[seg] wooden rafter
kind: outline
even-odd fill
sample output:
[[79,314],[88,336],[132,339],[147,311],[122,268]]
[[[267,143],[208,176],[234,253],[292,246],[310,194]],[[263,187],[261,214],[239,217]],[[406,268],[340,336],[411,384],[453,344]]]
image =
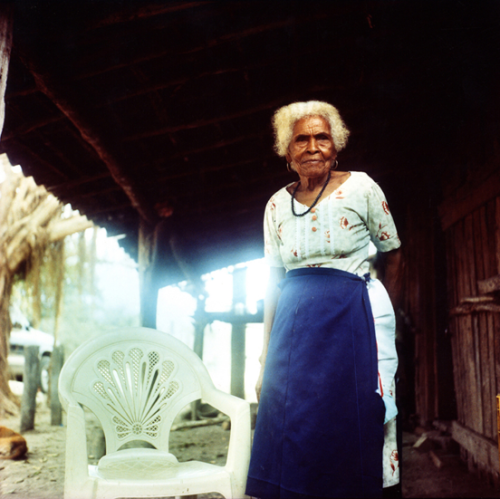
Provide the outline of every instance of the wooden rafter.
[[[287,181],[291,183],[294,179],[286,170],[278,173],[274,172],[265,176],[260,176],[252,181],[246,181],[243,187],[241,182],[230,182],[226,183],[217,190],[202,189],[194,194],[186,192],[181,199],[176,200],[177,203],[182,202],[186,202],[189,197],[201,198],[205,201],[198,206],[200,208],[192,207],[191,212],[197,215],[206,211],[206,206],[210,198],[210,205],[215,211],[222,208],[226,208],[232,204],[234,209],[237,206],[248,205],[249,209],[256,210],[263,210],[265,203],[272,193],[266,194],[267,187],[270,185],[284,185]],[[254,194],[256,190],[251,188],[262,184],[262,190]],[[252,204],[255,200],[264,201],[262,205],[256,204]],[[242,194],[242,190],[248,191],[248,194]],[[225,196],[220,196],[221,191],[225,193]],[[232,196],[227,194],[228,192],[235,193]]]
[[91,209],[86,209],[84,210],[87,217],[94,217],[97,215],[106,214],[111,212],[122,211],[132,207],[131,206],[130,203],[124,203],[111,206],[105,206],[107,207],[102,206],[99,208]]
[[166,5],[155,3],[131,9],[122,9],[124,10],[114,12],[108,16],[93,23],[87,28],[90,30],[97,29],[117,24],[129,22],[147,18],[155,16],[167,14],[201,6],[211,3],[207,1],[197,1],[193,2],[189,2],[167,3]]
[[[161,90],[185,85],[194,81],[210,77],[239,72],[259,70],[270,67],[283,61],[282,57],[273,56],[268,58],[264,57],[257,62],[250,64],[244,61],[240,63],[201,72],[195,75],[181,76],[171,80],[165,81],[158,81],[150,83],[138,82],[135,89],[126,88],[126,92],[117,95],[111,98],[106,97],[106,100],[96,106],[101,108],[114,103],[120,102]],[[295,56],[299,58],[314,54],[317,50],[309,49],[297,52]],[[324,47],[325,51],[338,49],[338,42]],[[353,87],[360,88],[360,83],[358,81],[350,87],[351,91]],[[348,40],[347,43],[354,43],[354,40]]]
[[13,138],[10,142],[14,145],[16,152],[19,152],[22,157],[24,165],[27,169],[29,171],[31,165],[39,166],[44,170],[50,171],[56,174],[59,178],[64,179],[68,178],[66,174],[57,168],[51,163],[42,158],[35,153],[32,148],[25,146],[23,142],[22,142]]
[[60,184],[54,185],[50,187],[50,192],[68,191],[86,184],[98,181],[104,179],[110,178],[111,174],[108,170],[90,177],[81,177],[77,179],[64,182]]
[[117,150],[110,142],[105,133],[98,129],[88,107],[75,104],[79,101],[68,86],[57,80],[47,67],[37,63],[36,58],[31,57],[28,50],[23,46],[20,51],[20,57],[22,61],[32,74],[39,90],[45,94],[73,124],[78,130],[86,142],[90,144],[107,167],[117,184],[122,188],[134,207],[143,218],[151,223],[156,220],[157,216],[149,201],[139,190],[136,184],[124,167],[124,162]]
[[44,118],[30,123],[30,122],[25,123],[17,128],[13,130],[11,130],[2,137],[2,141],[8,141],[14,138],[17,138],[22,135],[25,135],[39,129],[51,124],[61,121],[66,118],[64,115],[60,115],[56,116],[52,116],[48,118]]
[[[200,119],[192,122],[152,129],[151,130],[130,135],[124,138],[124,142],[129,142],[155,136],[159,136],[180,131],[194,129],[214,124],[247,116],[270,109],[275,108],[288,102],[296,96],[295,93],[290,95],[285,95],[279,98],[257,106],[251,106],[235,112],[213,117]],[[333,89],[331,85],[317,85],[303,91],[303,93],[319,92]]]
[[203,166],[198,169],[194,170],[185,169],[179,172],[178,170],[174,173],[162,175],[156,178],[151,180],[151,185],[155,185],[159,182],[165,182],[200,174],[201,173],[209,173],[224,170],[231,169],[249,164],[267,161],[272,158],[276,158],[275,154],[270,153],[266,155],[258,154],[257,156],[227,163],[214,166]]
[[6,95],[7,95],[8,98],[23,97],[24,96],[33,94],[39,91],[35,84],[26,88],[16,90],[12,91],[8,91]]
[[169,157],[169,161],[178,159],[195,154],[203,153],[236,144],[246,141],[254,139],[261,139],[266,138],[270,135],[267,129],[265,132],[261,132],[250,134],[243,135],[232,139],[223,140],[219,141],[214,144],[209,145],[197,148],[188,149],[175,153]]
[[[154,178],[149,185],[155,185],[159,182],[166,182],[197,175],[201,173],[212,173],[217,171],[233,169],[242,166],[254,163],[262,163],[270,161],[281,161],[270,149],[265,155],[260,152],[254,157],[247,157],[244,159],[227,163],[223,163],[213,166],[206,165],[195,170],[185,169],[181,171],[177,168],[174,168],[175,173],[168,173]],[[379,171],[377,177],[380,178],[386,175],[398,173],[398,168],[387,168]],[[356,157],[356,153],[348,151],[342,151],[342,161],[346,160],[351,157]],[[189,151],[183,154],[189,156]],[[175,158],[179,159],[176,153]],[[235,143],[240,141],[235,139]],[[270,178],[277,175],[273,174]],[[175,157],[173,156],[169,160]]]
[[[70,195],[73,200],[77,201],[85,199],[94,198],[104,195],[113,193],[118,192],[122,192],[120,186],[113,183],[111,186],[104,188],[100,189],[94,188],[86,192],[77,192],[73,191]],[[62,196],[65,195],[63,191],[50,190],[55,193],[54,194]]]
[[91,70],[86,70],[75,76],[75,80],[86,79],[108,72],[118,70],[132,65],[139,64],[161,58],[171,56],[177,57],[190,55],[205,51],[224,44],[234,42],[252,36],[274,30],[286,28],[293,25],[298,26],[308,23],[315,22],[329,18],[330,14],[321,13],[310,16],[305,16],[300,18],[290,17],[284,20],[262,24],[214,38],[207,44],[198,45],[184,49],[177,47],[173,48],[169,46],[158,48],[151,48],[145,52],[123,62],[111,63],[105,65],[100,68],[96,68]]

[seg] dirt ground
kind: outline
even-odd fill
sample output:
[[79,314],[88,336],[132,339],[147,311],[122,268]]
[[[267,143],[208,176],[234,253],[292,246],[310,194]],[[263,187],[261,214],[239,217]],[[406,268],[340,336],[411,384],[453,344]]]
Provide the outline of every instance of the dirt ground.
[[403,497],[408,498],[500,498],[500,490],[496,490],[487,483],[483,482],[477,475],[469,472],[466,464],[461,461],[458,448],[452,451],[436,448],[432,450],[437,458],[441,461],[442,465],[439,470],[433,461],[429,451],[417,451],[413,446],[419,437],[412,433],[403,433],[403,446],[402,483]]
[[[0,497],[16,499],[62,499],[64,482],[65,438],[65,426],[50,426],[50,413],[42,401],[38,406],[35,423],[35,429],[24,433],[29,449],[26,459],[15,461],[8,460],[0,461]],[[436,467],[428,451],[418,451],[412,447],[418,437],[410,433],[405,433],[403,440],[403,497],[408,498],[486,498],[491,497],[500,498],[500,493],[479,480],[476,476],[468,472],[467,467],[461,462],[458,453],[436,449],[433,451],[443,463],[440,469]],[[224,430],[218,425],[174,431],[171,436],[171,452],[177,456],[180,461],[199,460],[221,465],[225,464],[229,435],[229,431]],[[19,418],[0,419],[0,425],[6,426],[16,431],[19,431]],[[99,451],[91,437],[97,432],[91,428],[89,432],[89,452]],[[201,499],[220,497],[217,493],[197,496]],[[95,456],[90,454],[90,461],[95,461]]]

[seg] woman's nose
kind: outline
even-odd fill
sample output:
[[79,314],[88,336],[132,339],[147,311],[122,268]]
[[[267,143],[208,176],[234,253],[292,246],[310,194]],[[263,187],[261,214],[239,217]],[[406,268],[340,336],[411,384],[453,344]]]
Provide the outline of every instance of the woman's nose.
[[312,154],[318,152],[317,142],[315,138],[313,137],[311,137],[308,143],[308,152]]

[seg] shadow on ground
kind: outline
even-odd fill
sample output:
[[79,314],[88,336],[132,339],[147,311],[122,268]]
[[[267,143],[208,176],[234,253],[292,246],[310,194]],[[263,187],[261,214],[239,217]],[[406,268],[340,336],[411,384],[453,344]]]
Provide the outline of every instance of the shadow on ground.
[[[64,482],[65,426],[50,426],[50,415],[45,403],[39,403],[36,416],[35,429],[24,433],[29,449],[27,459],[16,461],[0,461],[0,496],[5,498],[40,499],[62,499]],[[500,492],[471,473],[461,461],[457,451],[434,449],[433,452],[442,464],[438,470],[428,450],[416,450],[413,446],[419,436],[405,432],[403,440],[403,498],[500,498]],[[188,429],[172,432],[171,439],[171,451],[182,461],[193,459],[224,465],[226,459],[228,442],[230,432],[223,430],[220,425]],[[0,421],[0,425],[6,426],[16,431],[19,431],[19,418],[8,418]],[[213,494],[200,495],[198,499],[207,499],[221,496]]]

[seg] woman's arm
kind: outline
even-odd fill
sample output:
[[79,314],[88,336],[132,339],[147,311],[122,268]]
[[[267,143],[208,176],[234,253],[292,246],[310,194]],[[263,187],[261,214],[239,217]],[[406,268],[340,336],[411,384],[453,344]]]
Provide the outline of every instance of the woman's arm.
[[260,399],[261,388],[270,337],[278,301],[280,294],[280,290],[278,287],[279,282],[285,277],[285,269],[280,267],[271,267],[264,303],[264,331],[263,348],[262,353],[259,359],[261,364],[261,370],[257,381],[256,388],[257,398]]
[[404,265],[401,248],[399,248],[383,254],[384,262],[384,274],[383,283],[386,288],[392,303],[394,310],[397,310],[401,302],[402,294],[403,275]]

